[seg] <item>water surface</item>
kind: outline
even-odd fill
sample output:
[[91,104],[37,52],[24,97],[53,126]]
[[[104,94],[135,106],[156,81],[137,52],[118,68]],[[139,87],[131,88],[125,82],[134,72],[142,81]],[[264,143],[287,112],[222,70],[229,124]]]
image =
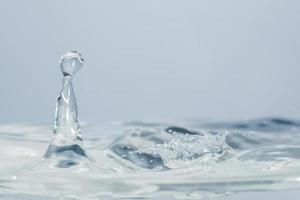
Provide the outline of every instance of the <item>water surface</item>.
[[300,122],[281,118],[263,118],[249,121],[222,123],[209,123],[193,122],[167,123],[139,122],[93,125],[86,124],[82,126],[83,146],[86,152],[86,156],[80,155],[80,148],[75,145],[56,150],[54,155],[44,158],[53,128],[49,125],[13,124],[0,126],[0,199],[175,199],[195,199],[212,198],[247,191],[279,190],[296,189],[300,188]]

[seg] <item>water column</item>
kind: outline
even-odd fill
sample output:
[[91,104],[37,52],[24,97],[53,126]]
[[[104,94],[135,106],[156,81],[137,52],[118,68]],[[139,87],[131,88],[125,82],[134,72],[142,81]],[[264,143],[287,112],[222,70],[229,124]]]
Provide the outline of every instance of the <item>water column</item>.
[[77,103],[72,83],[72,80],[74,76],[80,69],[83,65],[84,61],[80,54],[75,51],[70,51],[63,56],[60,61],[60,66],[62,71],[63,79],[62,88],[60,92],[59,96],[57,100],[55,116],[55,120],[52,139],[47,151],[44,157],[48,158],[59,155],[66,155],[70,157],[79,156],[86,156],[86,154],[82,144],[82,137],[80,127],[78,120],[78,114]]

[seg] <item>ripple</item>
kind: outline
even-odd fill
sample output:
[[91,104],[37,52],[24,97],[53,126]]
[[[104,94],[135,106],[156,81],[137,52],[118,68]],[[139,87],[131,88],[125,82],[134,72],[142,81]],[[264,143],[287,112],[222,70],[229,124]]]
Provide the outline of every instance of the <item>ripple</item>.
[[1,186],[0,198],[5,199],[102,199],[168,199],[180,198],[184,199],[211,198],[242,191],[261,190],[275,190],[296,189],[300,188],[299,184],[300,164],[300,127],[298,122],[282,118],[264,118],[245,122],[218,123],[203,125],[188,123],[173,124],[159,123],[128,123],[124,125],[112,126],[94,126],[82,127],[85,138],[85,148],[89,154],[79,145],[74,144],[65,146],[50,145],[44,159],[32,167],[32,163],[36,162],[38,157],[42,157],[43,149],[47,148],[46,139],[50,132],[45,126],[21,125],[0,126],[0,132],[6,133],[0,136],[0,172]]

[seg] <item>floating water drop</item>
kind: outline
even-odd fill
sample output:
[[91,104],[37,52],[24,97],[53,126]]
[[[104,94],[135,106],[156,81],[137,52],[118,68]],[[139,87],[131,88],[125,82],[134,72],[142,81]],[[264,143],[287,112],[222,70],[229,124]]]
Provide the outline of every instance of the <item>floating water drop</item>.
[[75,51],[70,51],[61,57],[60,64],[62,72],[64,76],[72,76],[76,74],[80,69],[83,65],[84,61],[82,57],[81,58],[81,54]]
[[62,155],[65,157],[73,158],[82,156],[86,157],[86,154],[82,144],[82,139],[80,127],[78,120],[78,116],[77,103],[72,83],[73,76],[76,74],[83,65],[83,60],[80,54],[76,51],[72,51],[65,54],[61,59],[60,64],[63,75],[63,81],[62,88],[57,101],[56,107],[55,120],[53,132],[53,136],[52,140],[44,157],[49,158],[53,156]]

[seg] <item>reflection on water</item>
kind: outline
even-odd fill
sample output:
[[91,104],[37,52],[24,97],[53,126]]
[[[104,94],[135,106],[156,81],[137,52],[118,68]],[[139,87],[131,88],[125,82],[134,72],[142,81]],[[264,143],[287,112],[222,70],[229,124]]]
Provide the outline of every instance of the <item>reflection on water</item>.
[[194,199],[211,198],[241,191],[254,190],[279,190],[300,188],[299,178],[300,172],[300,126],[299,122],[278,118],[267,118],[238,123],[194,123],[166,124],[138,122],[119,125],[97,126],[84,126],[83,130],[85,138],[84,148],[88,154],[87,156],[80,146],[73,145],[60,147],[50,146],[52,154],[47,154],[43,157],[45,149],[47,149],[51,127],[23,124],[0,125],[0,199],[175,199]]

